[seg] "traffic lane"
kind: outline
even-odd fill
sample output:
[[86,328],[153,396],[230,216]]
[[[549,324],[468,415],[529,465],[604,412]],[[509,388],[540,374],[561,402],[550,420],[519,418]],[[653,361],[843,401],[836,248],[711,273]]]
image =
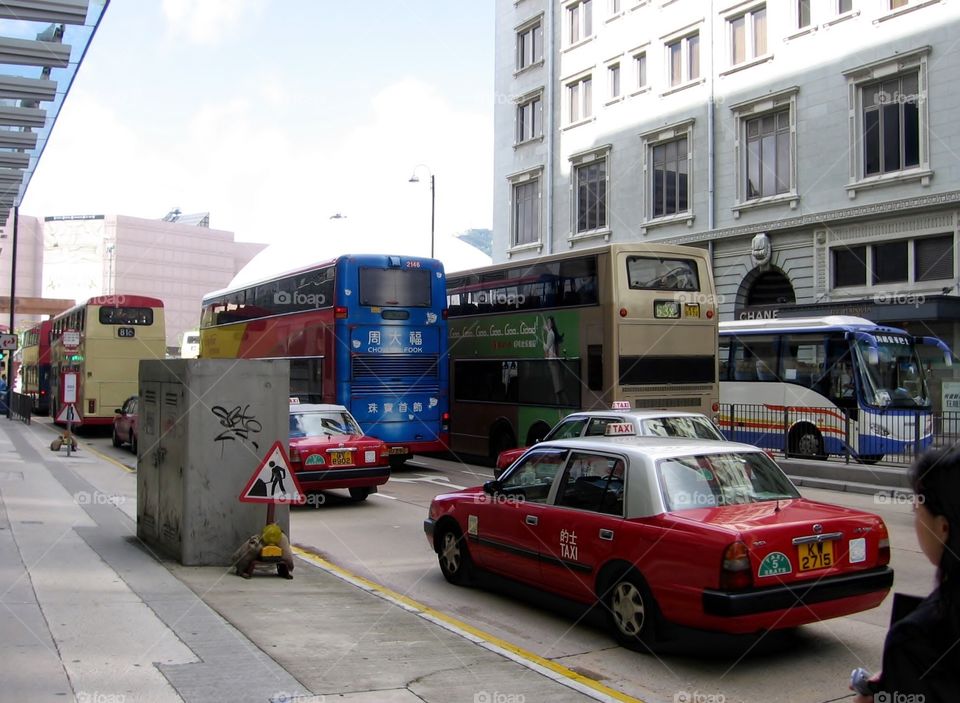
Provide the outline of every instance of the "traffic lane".
[[641,654],[616,647],[606,628],[605,614],[599,607],[591,612],[578,605],[493,576],[483,577],[474,589],[449,586],[439,572],[436,557],[424,539],[421,526],[431,492],[440,493],[469,472],[478,477],[490,470],[446,465],[446,480],[425,467],[428,461],[395,475],[408,481],[389,482],[362,506],[334,497],[318,510],[295,509],[292,519],[295,542],[304,542],[337,564],[504,639],[640,698],[669,700],[695,691],[724,694],[728,700],[761,701],[793,701],[798,690],[805,691],[804,700],[827,700],[845,695],[849,670],[858,666],[876,668],[887,617],[850,617],[807,626],[795,632],[775,633],[757,637],[737,637],[681,630],[673,644],[654,654]]

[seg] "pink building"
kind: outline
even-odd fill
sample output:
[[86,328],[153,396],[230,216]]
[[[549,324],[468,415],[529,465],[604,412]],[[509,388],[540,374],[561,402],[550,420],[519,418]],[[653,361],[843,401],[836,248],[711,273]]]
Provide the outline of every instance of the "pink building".
[[[81,300],[101,294],[138,294],[160,298],[165,302],[167,347],[178,348],[182,332],[198,327],[201,299],[205,293],[225,287],[242,267],[267,245],[236,242],[233,233],[209,228],[207,214],[185,216],[174,210],[163,219],[156,220],[117,215],[47,216],[43,220],[21,214],[18,221],[16,295]],[[0,231],[0,295],[9,295],[10,285],[13,222],[11,218]],[[16,326],[19,330],[32,324],[35,318],[17,315]]]

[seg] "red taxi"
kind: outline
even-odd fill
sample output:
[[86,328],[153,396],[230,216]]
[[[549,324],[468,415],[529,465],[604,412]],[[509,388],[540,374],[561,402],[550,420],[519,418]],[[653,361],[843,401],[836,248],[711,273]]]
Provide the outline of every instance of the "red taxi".
[[354,418],[344,406],[324,404],[295,404],[290,405],[290,437],[289,454],[292,468],[302,489],[307,492],[347,487],[352,499],[362,501],[390,478],[388,447],[381,440],[365,435]]
[[[578,437],[603,436],[607,425],[614,423],[632,423],[638,435],[658,437],[684,437],[724,441],[725,437],[709,418],[699,413],[656,410],[636,410],[630,408],[629,402],[623,401],[615,404],[612,410],[575,412],[565,417],[550,430],[542,441]],[[494,473],[496,478],[529,448],[522,447],[503,451],[498,456]]]
[[[609,615],[612,631],[620,643],[634,647],[649,646],[662,635],[664,623],[731,633],[748,633],[787,628],[870,609],[882,603],[893,582],[888,531],[881,518],[866,512],[804,499],[775,462],[760,448],[731,442],[606,436],[543,442],[532,448],[496,481],[434,498],[424,528],[446,580],[456,584],[468,583],[475,568],[486,570],[583,603],[602,602]],[[632,435],[635,429],[627,422],[609,425],[606,433]]]

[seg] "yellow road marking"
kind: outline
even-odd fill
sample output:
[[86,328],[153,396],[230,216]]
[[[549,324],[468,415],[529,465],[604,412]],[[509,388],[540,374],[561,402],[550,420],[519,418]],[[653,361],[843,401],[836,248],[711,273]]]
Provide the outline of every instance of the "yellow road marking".
[[552,672],[560,677],[573,681],[603,696],[605,700],[612,700],[627,703],[644,703],[641,699],[637,699],[605,685],[600,682],[502,639],[372,581],[347,570],[308,550],[298,547],[292,547],[293,551],[301,558],[337,576],[354,583],[375,594],[402,605],[407,609],[448,625],[494,647],[511,653],[518,658]]

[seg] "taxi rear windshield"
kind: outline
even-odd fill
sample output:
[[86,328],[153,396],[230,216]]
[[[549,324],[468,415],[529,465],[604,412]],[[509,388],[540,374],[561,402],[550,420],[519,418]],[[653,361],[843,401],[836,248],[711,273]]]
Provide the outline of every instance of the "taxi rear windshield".
[[348,413],[340,411],[325,411],[321,412],[290,413],[290,438],[317,437],[327,437],[349,435],[361,435],[362,432],[352,417]]
[[431,303],[431,271],[424,269],[398,269],[360,268],[359,273],[359,296],[360,304],[366,306],[393,307],[429,307]]
[[800,494],[779,467],[762,452],[681,456],[663,459],[658,462],[659,479],[668,512],[798,498]]

